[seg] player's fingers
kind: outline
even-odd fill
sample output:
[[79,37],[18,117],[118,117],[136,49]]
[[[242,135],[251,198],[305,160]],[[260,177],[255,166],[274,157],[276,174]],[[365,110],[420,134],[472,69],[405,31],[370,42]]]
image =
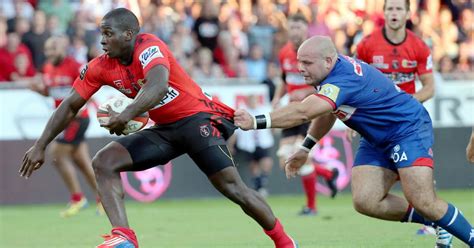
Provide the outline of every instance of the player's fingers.
[[30,163],[26,171],[25,178],[28,179],[31,175],[32,174],[37,163],[33,164]]
[[22,175],[22,173],[25,169],[27,158],[27,154],[25,154],[22,161],[22,164],[19,171],[20,175]]

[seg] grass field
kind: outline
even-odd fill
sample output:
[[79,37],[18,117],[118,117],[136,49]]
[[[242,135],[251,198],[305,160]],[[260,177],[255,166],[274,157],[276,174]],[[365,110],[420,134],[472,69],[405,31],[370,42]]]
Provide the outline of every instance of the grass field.
[[[141,247],[145,248],[174,247],[186,248],[201,247],[272,247],[272,243],[262,231],[258,225],[244,215],[238,207],[223,199],[203,199],[201,200],[163,200],[150,204],[127,202],[127,208],[130,221],[138,235]],[[319,197],[319,215],[311,217],[300,217],[295,214],[303,204],[303,196],[286,196],[270,197],[269,202],[277,216],[281,219],[286,229],[299,243],[301,247],[322,247],[326,248],[339,247],[434,247],[434,236],[418,236],[414,233],[421,225],[380,221],[360,215],[353,210],[350,194],[342,194],[333,200],[323,197]],[[110,228],[106,216],[95,216],[95,207],[90,207],[74,217],[67,219],[60,218],[58,214],[64,205],[31,205],[29,206],[12,206],[0,208],[0,247],[28,248],[93,247],[102,241],[100,234],[106,234]],[[443,191],[438,194],[458,206],[472,223],[474,220],[474,191]],[[456,239],[453,247],[466,247]]]

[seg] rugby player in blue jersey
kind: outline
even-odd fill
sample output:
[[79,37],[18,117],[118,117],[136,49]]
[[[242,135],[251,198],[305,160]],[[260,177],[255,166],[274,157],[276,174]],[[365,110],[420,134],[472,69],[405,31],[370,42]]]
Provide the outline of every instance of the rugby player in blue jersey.
[[[294,102],[273,112],[251,117],[245,110],[236,110],[234,120],[236,125],[242,129],[287,128],[313,120],[307,135],[300,148],[287,160],[285,169],[288,177],[294,176],[306,160],[310,150],[332,127],[337,117],[349,127],[361,134],[362,140],[356,156],[352,173],[352,190],[354,207],[358,212],[371,217],[392,221],[412,222],[442,227],[471,247],[474,247],[474,229],[459,210],[451,204],[447,203],[436,196],[433,183],[433,156],[432,152],[433,136],[432,124],[428,113],[420,103],[410,95],[403,92],[379,71],[365,63],[337,54],[334,44],[328,37],[314,36],[303,43],[298,50],[298,64],[307,84],[315,86],[318,91],[301,102]],[[398,179],[401,183],[405,198],[388,193],[390,189]]]

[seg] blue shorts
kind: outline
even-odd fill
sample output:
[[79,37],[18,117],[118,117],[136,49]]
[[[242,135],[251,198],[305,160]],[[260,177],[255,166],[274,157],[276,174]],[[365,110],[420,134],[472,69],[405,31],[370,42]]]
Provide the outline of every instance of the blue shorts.
[[383,167],[392,170],[396,172],[398,169],[413,166],[424,166],[433,167],[433,151],[432,153],[433,138],[432,127],[428,127],[421,131],[415,132],[408,136],[398,141],[386,146],[381,147],[375,146],[363,138],[360,141],[360,146],[355,157],[354,166],[365,165],[369,165]]

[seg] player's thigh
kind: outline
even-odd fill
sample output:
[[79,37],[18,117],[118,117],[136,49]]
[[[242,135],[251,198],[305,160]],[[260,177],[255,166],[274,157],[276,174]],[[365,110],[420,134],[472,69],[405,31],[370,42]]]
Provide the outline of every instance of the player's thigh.
[[210,177],[224,169],[228,167],[235,167],[234,159],[233,159],[232,155],[225,144],[221,145],[216,145],[210,146],[198,152],[193,153],[189,155],[191,158],[206,176]]
[[398,179],[398,175],[396,169],[394,169],[391,162],[385,154],[381,151],[364,140],[362,140],[359,147],[352,170],[352,191],[354,200],[362,201],[374,199],[379,200],[383,198]]
[[167,141],[165,133],[152,128],[151,129],[147,129],[122,137],[114,142],[125,149],[125,153],[129,155],[132,162],[131,164],[122,164],[120,170],[133,171],[137,171],[147,169],[156,166],[165,164],[184,153],[183,151],[175,147]]
[[56,142],[52,142],[49,148],[49,152],[53,158],[53,162],[54,160],[58,160],[66,158],[71,158],[73,153],[75,149],[75,146],[71,144],[63,143],[62,143],[55,141]]

